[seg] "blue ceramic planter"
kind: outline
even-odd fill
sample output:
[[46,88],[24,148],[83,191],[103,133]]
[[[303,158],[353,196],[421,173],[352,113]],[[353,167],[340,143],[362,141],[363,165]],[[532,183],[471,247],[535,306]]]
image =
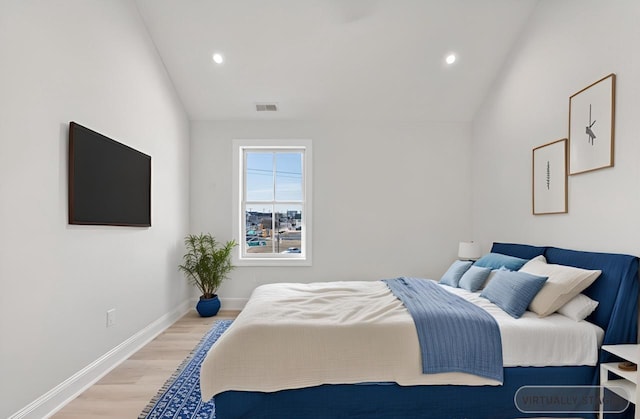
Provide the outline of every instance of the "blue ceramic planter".
[[196,306],[197,311],[201,317],[209,317],[214,316],[218,313],[221,304],[219,299],[217,295],[214,295],[214,297],[209,299],[204,299],[202,296]]

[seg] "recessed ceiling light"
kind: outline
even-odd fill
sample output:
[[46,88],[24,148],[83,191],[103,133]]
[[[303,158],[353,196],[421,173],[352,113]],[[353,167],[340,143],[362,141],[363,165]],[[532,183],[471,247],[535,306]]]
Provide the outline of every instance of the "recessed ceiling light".
[[213,61],[218,64],[221,64],[224,60],[223,56],[219,53],[214,53],[212,57]]
[[456,60],[456,55],[454,54],[449,54],[446,58],[446,63],[450,65],[454,63]]

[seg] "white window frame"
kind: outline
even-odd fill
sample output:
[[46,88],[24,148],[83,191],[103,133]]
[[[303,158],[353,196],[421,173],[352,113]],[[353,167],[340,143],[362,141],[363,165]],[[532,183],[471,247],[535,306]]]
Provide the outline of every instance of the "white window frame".
[[[239,244],[233,253],[233,264],[240,266],[312,266],[312,260],[312,141],[308,139],[293,140],[233,139],[233,237]],[[265,254],[255,253],[243,254],[243,244],[246,238],[244,225],[246,221],[244,209],[245,160],[244,156],[245,150],[256,151],[264,150],[270,152],[298,150],[303,151],[303,183],[302,220],[301,239],[303,243],[301,254]]]

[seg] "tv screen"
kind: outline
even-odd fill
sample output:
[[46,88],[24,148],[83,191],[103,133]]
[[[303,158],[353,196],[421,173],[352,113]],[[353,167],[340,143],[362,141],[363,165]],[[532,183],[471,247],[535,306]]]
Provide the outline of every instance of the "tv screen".
[[146,227],[151,225],[151,157],[143,153],[89,129],[74,122],[70,122],[69,135],[69,224],[136,226]]

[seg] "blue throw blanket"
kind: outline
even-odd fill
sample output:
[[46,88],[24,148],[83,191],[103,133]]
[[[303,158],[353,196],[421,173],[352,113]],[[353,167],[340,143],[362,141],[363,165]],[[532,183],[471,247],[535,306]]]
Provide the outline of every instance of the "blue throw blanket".
[[472,374],[503,382],[503,372],[502,349],[500,330],[494,318],[483,309],[464,299],[447,291],[432,281],[422,279],[401,277],[384,281],[396,297],[402,301],[412,316],[416,327],[421,350],[423,370],[424,374],[447,372],[462,372]]

